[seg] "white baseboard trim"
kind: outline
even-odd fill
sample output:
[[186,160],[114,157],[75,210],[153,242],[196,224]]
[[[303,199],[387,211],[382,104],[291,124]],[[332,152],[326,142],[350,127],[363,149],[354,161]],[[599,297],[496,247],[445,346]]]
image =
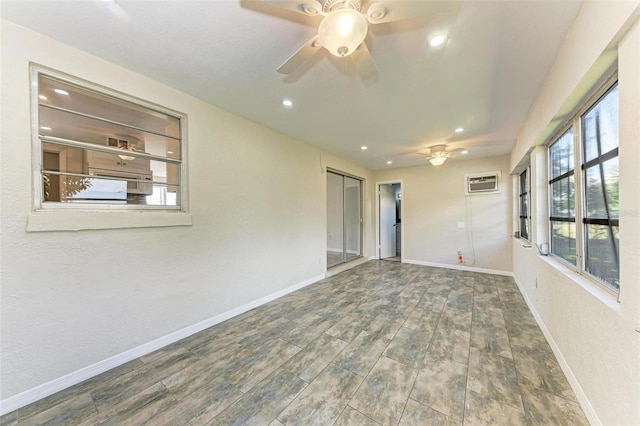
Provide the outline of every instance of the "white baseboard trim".
[[542,331],[554,354],[574,393],[590,424],[599,426],[603,424],[599,419],[593,407],[584,391],[576,378],[549,330],[519,281],[514,273],[513,277],[517,285],[519,290],[533,315],[538,325]]
[[490,274],[506,276],[513,276],[513,272],[509,271],[498,270],[482,268],[466,266],[467,265],[460,265],[446,264],[431,262],[421,261],[406,259],[402,259],[402,262],[405,263],[427,266],[444,268],[458,270]]
[[217,324],[312,284],[325,278],[326,274],[321,274],[308,279],[228,311],[166,335],[157,339],[83,368],[0,401],[0,416],[4,415],[60,391],[140,357],[206,329]]

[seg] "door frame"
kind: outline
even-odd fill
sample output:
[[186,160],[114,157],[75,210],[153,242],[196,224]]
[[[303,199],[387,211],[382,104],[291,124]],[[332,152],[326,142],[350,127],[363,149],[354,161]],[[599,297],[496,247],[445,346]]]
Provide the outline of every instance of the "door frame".
[[405,203],[403,186],[404,184],[402,179],[395,179],[397,180],[380,181],[376,182],[375,191],[375,195],[376,211],[375,209],[376,225],[375,254],[374,258],[380,260],[381,239],[380,226],[380,198],[379,194],[381,185],[398,184],[400,185],[400,192],[402,195],[401,212],[400,210],[401,230],[400,234],[401,242],[401,257],[400,255],[401,262],[404,262],[405,257],[405,240],[404,236],[405,230]]

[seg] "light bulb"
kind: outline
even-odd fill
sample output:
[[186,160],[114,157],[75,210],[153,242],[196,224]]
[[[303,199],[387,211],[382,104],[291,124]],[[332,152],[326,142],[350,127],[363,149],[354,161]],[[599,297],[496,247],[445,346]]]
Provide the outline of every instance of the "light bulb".
[[429,160],[431,164],[435,166],[439,166],[443,164],[446,160],[446,157],[441,156],[437,156],[433,158],[432,158]]
[[367,35],[368,25],[366,17],[354,9],[342,8],[333,11],[322,20],[318,30],[318,37],[322,45],[334,56],[343,57],[350,55],[361,45]]

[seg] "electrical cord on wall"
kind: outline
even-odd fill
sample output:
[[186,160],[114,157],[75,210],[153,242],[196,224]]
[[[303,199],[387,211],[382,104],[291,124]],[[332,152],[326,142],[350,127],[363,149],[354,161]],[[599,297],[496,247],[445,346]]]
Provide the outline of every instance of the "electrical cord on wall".
[[462,262],[466,266],[474,266],[476,262],[476,255],[473,236],[473,218],[472,209],[471,196],[467,195],[466,197],[467,205],[467,221],[469,225],[467,228],[467,239],[472,251],[473,261],[470,263],[466,261]]

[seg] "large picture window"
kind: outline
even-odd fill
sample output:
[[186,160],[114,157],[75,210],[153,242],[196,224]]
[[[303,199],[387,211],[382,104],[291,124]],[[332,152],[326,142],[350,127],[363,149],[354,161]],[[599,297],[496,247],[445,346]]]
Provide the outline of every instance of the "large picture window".
[[34,67],[31,72],[34,85],[34,120],[38,130],[34,151],[38,157],[34,159],[36,178],[35,209],[52,207],[63,208],[150,209],[181,209],[183,153],[183,115],[70,77]]
[[[616,82],[599,98],[574,120],[568,129],[552,142],[549,148],[549,177],[551,253],[569,263],[581,272],[588,274],[615,291],[619,291],[619,210],[618,127],[618,87]],[[574,137],[576,127],[579,137]]]

